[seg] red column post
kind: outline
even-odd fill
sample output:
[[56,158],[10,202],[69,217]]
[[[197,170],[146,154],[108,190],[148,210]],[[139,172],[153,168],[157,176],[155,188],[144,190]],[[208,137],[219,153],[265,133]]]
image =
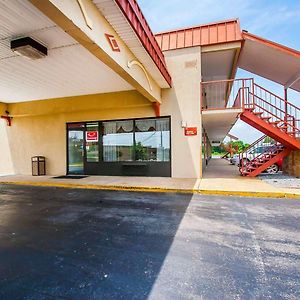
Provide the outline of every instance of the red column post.
[[[284,87],[284,95],[285,107],[284,112],[285,110],[284,122],[285,120],[285,125],[288,126],[287,121],[288,123],[288,88]],[[289,128],[285,127],[285,131],[289,130],[287,129]]]

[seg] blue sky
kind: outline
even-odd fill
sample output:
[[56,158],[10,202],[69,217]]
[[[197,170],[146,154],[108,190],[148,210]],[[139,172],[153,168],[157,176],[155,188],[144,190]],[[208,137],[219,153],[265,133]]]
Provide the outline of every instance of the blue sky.
[[[226,19],[239,18],[241,23],[241,28],[247,30],[252,33],[282,44],[295,49],[300,50],[300,0],[195,0],[137,0],[146,18],[154,33],[167,30],[197,25],[204,23],[217,21]],[[241,121],[238,121],[232,131],[233,134],[248,142],[252,142],[262,135],[262,134]],[[257,82],[277,94],[283,96],[283,87],[247,72],[239,70],[236,77],[254,77]],[[296,103],[299,107],[300,97],[300,93],[289,91],[289,98],[291,102]]]

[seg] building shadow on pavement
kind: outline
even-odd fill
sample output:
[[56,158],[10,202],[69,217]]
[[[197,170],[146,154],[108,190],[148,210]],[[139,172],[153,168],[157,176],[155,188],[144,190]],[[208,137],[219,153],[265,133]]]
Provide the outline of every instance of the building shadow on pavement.
[[182,219],[192,198],[192,194],[179,194],[147,193],[51,188],[12,186],[1,186],[0,191],[0,261],[0,298],[5,299],[146,299],[149,295],[167,255]]

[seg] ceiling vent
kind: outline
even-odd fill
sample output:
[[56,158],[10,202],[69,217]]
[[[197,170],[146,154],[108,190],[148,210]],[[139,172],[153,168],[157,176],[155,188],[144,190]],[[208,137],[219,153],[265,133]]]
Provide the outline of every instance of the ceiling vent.
[[43,45],[35,40],[29,37],[24,37],[18,39],[12,40],[10,45],[12,51],[19,55],[27,58],[33,60],[43,58],[47,56],[47,48]]

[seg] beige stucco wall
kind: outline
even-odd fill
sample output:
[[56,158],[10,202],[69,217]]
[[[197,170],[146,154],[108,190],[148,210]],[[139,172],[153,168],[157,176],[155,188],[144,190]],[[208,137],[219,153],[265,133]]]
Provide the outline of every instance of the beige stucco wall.
[[6,108],[7,110],[7,105],[3,103],[0,102],[0,115],[4,115],[5,113]]
[[[201,58],[201,51],[200,47],[193,47],[178,50],[168,51],[164,53],[169,71],[172,77],[172,89],[163,90],[162,97],[163,101],[162,110],[162,114],[171,114],[172,142],[172,177],[197,178],[201,177],[201,142],[200,103]],[[186,122],[189,127],[198,127],[198,136],[184,136],[184,130],[181,126],[182,121]]]
[[[12,158],[15,174],[31,174],[31,157],[35,155],[41,155],[46,157],[47,161],[47,175],[54,175],[65,174],[66,170],[66,123],[69,122],[131,118],[145,116],[154,117],[154,112],[150,102],[136,91],[123,92],[65,98],[51,100],[27,102],[9,105],[10,114],[14,116],[12,126],[10,127],[3,126],[0,135],[3,130],[7,131],[7,136],[0,136],[1,145],[5,144],[5,139],[9,140],[10,150],[6,146],[3,152]],[[0,164],[0,174],[7,174],[8,166]]]
[[12,160],[10,148],[10,146],[8,142],[8,132],[11,127],[8,127],[5,120],[0,119],[0,175],[3,174],[3,175],[14,174],[14,170]]
[[[13,117],[12,126],[8,128],[2,121],[0,132],[1,145],[5,145],[2,152],[6,154],[1,157],[0,173],[31,174],[31,157],[37,155],[45,156],[47,160],[47,175],[60,175],[66,173],[66,122],[72,122],[121,119],[145,117],[154,117],[155,115],[151,102],[136,91],[122,92],[55,99],[11,104],[7,106],[10,113]],[[172,177],[183,178],[196,178],[201,176],[201,137],[200,114],[200,91],[199,87],[201,74],[200,47],[195,47],[181,50],[169,51],[165,54],[169,70],[172,74],[173,88],[164,90],[162,95],[161,116],[171,116],[172,160]],[[184,136],[184,130],[181,126],[182,121],[187,122],[187,126],[198,127],[198,136]]]

